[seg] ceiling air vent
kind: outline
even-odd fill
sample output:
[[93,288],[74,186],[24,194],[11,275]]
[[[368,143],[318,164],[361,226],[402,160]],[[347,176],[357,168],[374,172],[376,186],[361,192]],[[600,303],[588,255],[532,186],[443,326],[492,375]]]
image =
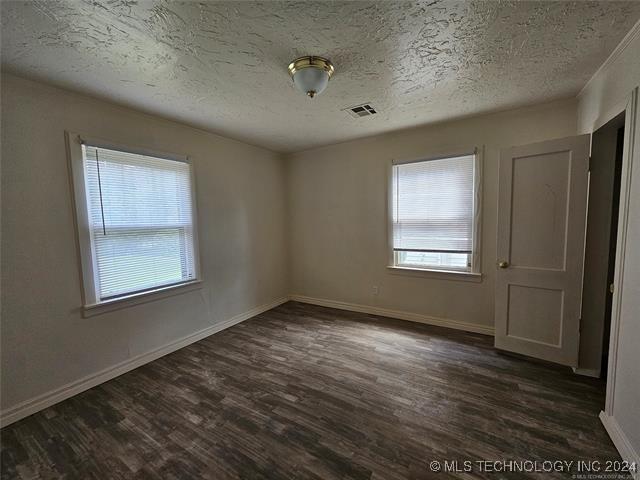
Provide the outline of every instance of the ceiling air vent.
[[368,104],[363,104],[343,109],[347,112],[354,117],[363,117],[373,115],[377,113],[377,112],[371,105],[367,103]]

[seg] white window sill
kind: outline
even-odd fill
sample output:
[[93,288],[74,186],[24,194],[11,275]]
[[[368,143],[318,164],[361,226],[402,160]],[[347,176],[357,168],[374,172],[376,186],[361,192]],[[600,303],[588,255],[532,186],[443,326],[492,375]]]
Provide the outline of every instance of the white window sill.
[[442,270],[413,267],[389,266],[387,268],[389,273],[399,275],[446,280],[461,281],[474,282],[478,283],[482,282],[482,273],[467,272],[451,270]]
[[83,308],[83,317],[87,318],[93,316],[149,302],[203,288],[201,279],[192,281],[151,290],[104,301],[99,303],[86,305]]

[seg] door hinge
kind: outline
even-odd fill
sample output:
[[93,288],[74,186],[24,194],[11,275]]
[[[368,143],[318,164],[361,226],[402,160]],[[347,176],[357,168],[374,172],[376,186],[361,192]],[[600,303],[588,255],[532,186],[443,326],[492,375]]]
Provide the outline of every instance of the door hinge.
[[613,294],[615,289],[614,284],[615,283],[611,283],[609,286],[609,292]]

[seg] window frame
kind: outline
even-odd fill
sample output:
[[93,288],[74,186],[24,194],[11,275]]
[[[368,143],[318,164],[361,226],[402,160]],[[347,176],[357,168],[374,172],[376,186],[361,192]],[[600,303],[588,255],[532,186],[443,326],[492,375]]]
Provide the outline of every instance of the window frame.
[[[98,138],[65,131],[68,150],[68,157],[71,180],[80,267],[83,315],[90,316],[104,312],[157,299],[198,288],[202,281],[199,246],[196,183],[193,163],[188,156],[158,151],[145,148],[134,147]],[[96,290],[97,280],[97,268],[89,215],[84,162],[82,147],[83,142],[92,146],[187,163],[190,171],[190,184],[192,199],[192,221],[195,277],[192,279],[173,284],[160,286],[142,291],[126,293],[113,298],[101,300]]]
[[[478,282],[482,281],[481,246],[482,207],[483,201],[482,189],[483,183],[483,159],[484,147],[471,146],[466,148],[455,148],[438,151],[433,151],[428,155],[407,159],[392,159],[388,162],[386,183],[387,199],[387,268],[389,273],[438,279],[473,281]],[[471,266],[469,271],[432,267],[425,267],[405,265],[397,265],[396,260],[396,253],[394,249],[393,226],[393,167],[401,164],[415,163],[459,157],[474,155],[474,203],[472,240]]]

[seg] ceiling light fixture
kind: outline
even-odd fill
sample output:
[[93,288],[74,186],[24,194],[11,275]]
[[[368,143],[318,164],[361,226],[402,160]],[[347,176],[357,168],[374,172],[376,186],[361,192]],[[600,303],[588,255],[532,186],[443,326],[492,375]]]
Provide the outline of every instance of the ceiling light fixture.
[[327,59],[315,56],[303,56],[291,62],[288,67],[289,73],[293,80],[295,86],[311,98],[313,98],[324,91],[335,70],[333,64]]

